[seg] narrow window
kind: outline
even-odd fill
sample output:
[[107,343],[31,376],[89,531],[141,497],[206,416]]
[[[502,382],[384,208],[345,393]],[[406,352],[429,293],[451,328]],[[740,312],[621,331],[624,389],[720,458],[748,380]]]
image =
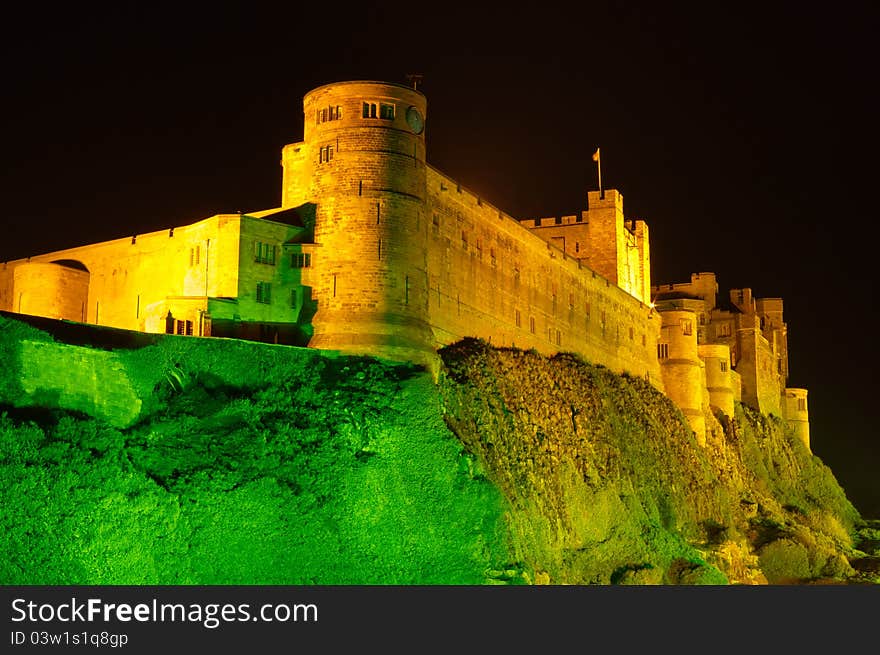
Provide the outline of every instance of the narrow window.
[[575,242],[575,252],[578,253],[579,251],[579,242]]
[[798,398],[797,403],[797,409],[800,411],[806,411],[806,399],[804,398]]
[[561,346],[561,331],[557,329],[556,332],[556,344],[557,346]]
[[261,263],[275,265],[276,246],[267,243],[259,242],[255,242],[254,255],[254,261],[257,263]]
[[310,267],[310,253],[291,253],[291,268],[303,268]]
[[530,332],[534,335],[536,330],[535,325],[535,321],[534,317],[530,317]]
[[668,350],[668,343],[658,343],[657,347],[658,349],[658,359],[667,359],[669,355]]
[[692,321],[688,319],[680,319],[680,323],[683,335],[689,336],[693,334],[693,330]]
[[380,118],[387,120],[393,120],[395,115],[395,108],[393,104],[380,103]]
[[520,310],[516,309],[515,312],[515,323],[516,327],[521,327],[521,314]]
[[190,336],[194,335],[193,334],[193,321],[189,320],[185,320],[185,335]]
[[631,327],[629,329],[629,338],[631,341],[634,340],[634,329],[635,328]]
[[727,372],[728,368],[728,365],[726,361],[721,361],[720,364],[720,368],[721,372]]
[[263,304],[270,304],[271,300],[271,284],[267,282],[258,282],[256,292],[256,302]]

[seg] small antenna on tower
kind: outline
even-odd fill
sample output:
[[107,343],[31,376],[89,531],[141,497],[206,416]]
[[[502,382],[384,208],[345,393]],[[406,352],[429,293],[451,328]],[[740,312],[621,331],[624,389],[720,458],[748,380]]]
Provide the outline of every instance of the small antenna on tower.
[[423,76],[422,74],[417,74],[411,73],[406,75],[407,80],[412,84],[414,90],[418,90],[418,84],[422,82]]

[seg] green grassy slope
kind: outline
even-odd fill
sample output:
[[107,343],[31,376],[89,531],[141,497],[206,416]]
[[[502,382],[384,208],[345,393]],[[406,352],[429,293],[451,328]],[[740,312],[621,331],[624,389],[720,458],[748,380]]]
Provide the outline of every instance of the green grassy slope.
[[[49,335],[0,316],[0,553],[0,584],[314,584],[656,583],[793,582],[847,578],[858,516],[829,471],[777,422],[740,407],[735,421],[714,422],[705,450],[697,445],[677,408],[649,385],[565,355],[549,360],[531,352],[493,349],[479,341],[466,341],[441,351],[445,367],[437,383],[423,371],[370,358],[346,357],[311,350],[227,340],[166,337],[93,360],[99,365],[108,360],[143,402],[135,424],[114,426],[83,413],[83,394],[28,395],[15,376],[27,341],[52,341]],[[64,385],[65,358],[92,361],[81,347],[57,343],[57,384]],[[65,402],[72,398],[70,408],[32,406]]]

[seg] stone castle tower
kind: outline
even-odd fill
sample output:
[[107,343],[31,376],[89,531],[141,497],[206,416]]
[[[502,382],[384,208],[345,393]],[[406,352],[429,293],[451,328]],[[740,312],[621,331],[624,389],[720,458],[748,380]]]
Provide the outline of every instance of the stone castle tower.
[[321,245],[315,256],[321,263],[313,274],[312,294],[317,306],[312,323],[314,331],[310,346],[332,350],[373,352],[397,359],[426,362],[433,351],[433,341],[427,321],[427,244],[425,238],[426,171],[425,144],[426,97],[418,91],[401,85],[376,82],[343,82],[319,87],[304,96],[304,142],[287,145],[282,152],[283,179],[282,206],[287,208],[316,203],[314,242]]

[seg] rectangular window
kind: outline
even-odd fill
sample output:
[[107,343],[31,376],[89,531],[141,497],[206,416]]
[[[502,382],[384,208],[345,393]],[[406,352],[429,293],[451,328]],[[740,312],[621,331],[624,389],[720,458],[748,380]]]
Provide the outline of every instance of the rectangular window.
[[634,329],[635,328],[631,327],[629,329],[629,338],[631,341],[634,340]]
[[271,284],[267,282],[258,282],[256,289],[256,302],[264,304],[271,304]]
[[515,312],[515,323],[517,327],[521,327],[521,314],[520,310],[516,309]]
[[556,344],[557,346],[561,346],[561,332],[560,330],[556,330]]
[[260,263],[272,265],[275,265],[275,260],[276,246],[262,242],[255,242],[254,255],[254,259],[255,263]]
[[184,335],[185,333],[185,322],[182,320],[177,320],[176,323],[176,334],[180,335]]
[[667,359],[669,355],[669,351],[668,350],[669,344],[665,343],[658,343],[657,347],[658,349],[658,359]]
[[535,335],[536,330],[535,321],[534,317],[530,317],[530,332]]
[[721,372],[727,372],[728,368],[728,363],[725,361],[721,361],[720,364],[720,368]]
[[291,268],[306,268],[311,266],[311,257],[310,253],[291,253]]
[[687,319],[680,319],[680,324],[682,331],[683,335],[688,336],[693,334],[693,325],[691,320]]
[[806,399],[804,398],[798,398],[797,403],[797,409],[800,411],[806,411]]
[[334,149],[335,148],[331,145],[320,147],[319,154],[319,163],[325,163],[330,161],[333,159]]
[[363,118],[376,118],[377,115],[376,110],[376,104],[364,102],[363,105]]
[[395,106],[392,104],[380,103],[380,118],[387,120],[393,120],[395,116]]

